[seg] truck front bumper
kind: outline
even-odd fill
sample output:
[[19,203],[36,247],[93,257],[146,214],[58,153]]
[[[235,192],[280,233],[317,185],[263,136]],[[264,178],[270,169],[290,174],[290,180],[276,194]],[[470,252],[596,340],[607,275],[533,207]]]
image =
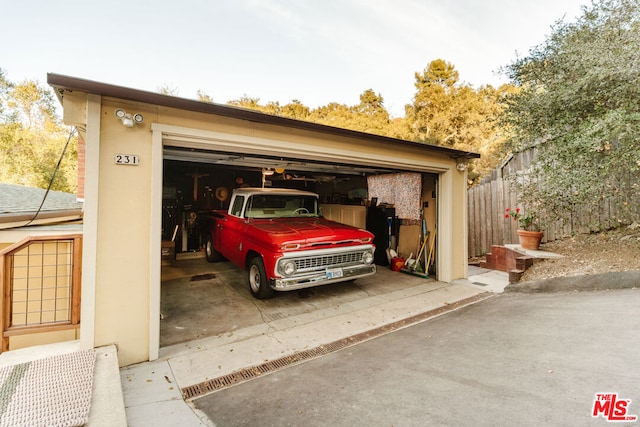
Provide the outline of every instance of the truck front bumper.
[[340,272],[340,277],[335,277],[335,269],[329,269],[322,271],[316,271],[297,274],[291,277],[271,279],[271,287],[275,290],[280,291],[284,291],[300,289],[344,281],[353,280],[375,274],[376,270],[375,264],[357,264],[359,265],[344,266],[339,268]]

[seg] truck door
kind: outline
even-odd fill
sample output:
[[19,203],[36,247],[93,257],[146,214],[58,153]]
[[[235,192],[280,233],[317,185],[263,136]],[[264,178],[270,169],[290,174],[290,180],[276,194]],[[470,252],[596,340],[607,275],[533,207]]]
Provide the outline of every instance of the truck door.
[[242,247],[242,240],[241,238],[245,224],[242,210],[244,202],[244,196],[236,196],[231,207],[226,220],[222,222],[222,226],[218,228],[218,242],[223,248],[222,253],[233,263],[239,266],[243,266],[244,262],[244,251]]

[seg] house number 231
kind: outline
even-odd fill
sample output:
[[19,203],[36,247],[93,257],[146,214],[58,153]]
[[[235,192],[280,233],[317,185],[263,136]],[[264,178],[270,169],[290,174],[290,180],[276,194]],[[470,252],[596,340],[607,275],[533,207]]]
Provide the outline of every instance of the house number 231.
[[137,155],[125,154],[116,154],[115,157],[115,164],[122,165],[138,165],[139,163],[139,156]]

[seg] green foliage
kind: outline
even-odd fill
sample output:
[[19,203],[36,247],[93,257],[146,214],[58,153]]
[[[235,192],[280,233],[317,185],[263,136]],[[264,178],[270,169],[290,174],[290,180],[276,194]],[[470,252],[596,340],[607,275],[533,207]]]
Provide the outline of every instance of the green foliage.
[[198,89],[197,94],[198,101],[206,103],[212,103],[214,102],[212,97],[205,93],[204,91],[199,90]]
[[390,136],[398,134],[397,125],[391,126],[389,114],[384,105],[384,101],[381,95],[375,93],[371,88],[361,94],[359,105],[347,106],[343,104],[333,103],[312,110],[300,101],[295,99],[290,103],[281,106],[278,102],[270,102],[264,105],[260,104],[259,98],[252,98],[246,95],[236,100],[228,101],[229,105],[256,110],[264,113],[297,119],[310,121],[331,126]]
[[174,97],[179,95],[179,89],[166,83],[165,83],[156,89],[161,94],[170,96],[174,96]]
[[314,122],[330,126],[348,128],[348,123],[350,120],[352,113],[350,108],[343,104],[332,103],[319,107],[311,111],[308,120]]
[[0,68],[0,118],[2,118],[4,114],[5,106],[4,106],[7,93],[10,87],[10,84],[6,78],[4,70]]
[[546,42],[532,50],[527,57],[517,60],[507,68],[508,75],[521,90],[508,95],[508,107],[503,119],[523,148],[534,144],[537,150],[536,161],[531,171],[517,176],[515,181],[527,203],[545,206],[550,219],[560,218],[579,208],[596,209],[606,198],[621,207],[630,207],[638,193],[638,176],[640,172],[640,152],[637,137],[640,132],[640,5],[637,1],[621,0],[602,0],[585,9],[575,23],[557,22]]
[[507,95],[517,89],[511,85],[505,85],[499,88],[484,86],[476,90],[468,85],[458,83],[459,76],[453,65],[439,58],[430,63],[422,73],[415,73],[415,85],[417,90],[414,103],[405,107],[406,117],[392,119],[384,106],[384,98],[372,89],[365,90],[360,96],[360,103],[352,106],[336,103],[331,103],[311,110],[296,99],[283,107],[277,101],[260,105],[260,100],[246,95],[236,100],[228,101],[230,105],[256,110],[269,114],[310,121],[326,125],[397,138],[447,146],[461,150],[481,152],[482,158],[469,167],[469,179],[474,182],[497,166],[505,156],[508,138],[508,131],[497,123],[497,118],[505,106],[504,101]]
[[[0,156],[2,163],[0,170],[0,181],[34,187],[47,188],[68,137],[68,132],[57,118],[51,91],[34,81],[26,81],[16,84],[9,82],[4,78],[4,74],[0,72],[0,93],[2,97],[0,121]],[[59,191],[75,192],[77,185],[77,139],[74,138],[51,188]]]
[[528,231],[541,231],[538,215],[535,211],[528,211],[527,213],[523,212],[521,208],[518,207],[514,209],[506,208],[505,217],[512,219],[517,222],[520,229]]
[[495,167],[504,155],[504,146],[507,139],[506,131],[498,125],[497,119],[504,108],[504,99],[506,94],[514,90],[512,86],[506,85],[496,89],[491,86],[484,86],[476,90],[466,84],[459,83],[459,74],[453,65],[440,58],[429,63],[422,73],[415,73],[415,86],[417,91],[412,105],[406,106],[407,118],[415,140],[447,146],[457,149],[480,152],[484,157],[470,169],[469,176],[471,180],[475,180]]
[[46,126],[48,122],[55,121],[55,108],[52,93],[34,81],[24,81],[20,83],[13,85],[9,90],[7,101],[8,108],[13,110],[17,114],[17,118],[29,129],[40,126]]
[[310,112],[309,108],[305,106],[298,100],[296,98],[292,102],[281,107],[279,114],[285,117],[288,117],[293,119],[304,120],[308,117]]
[[228,104],[233,106],[261,111],[264,107],[259,104],[260,98],[251,98],[245,94],[240,98],[236,100],[232,100],[228,101]]

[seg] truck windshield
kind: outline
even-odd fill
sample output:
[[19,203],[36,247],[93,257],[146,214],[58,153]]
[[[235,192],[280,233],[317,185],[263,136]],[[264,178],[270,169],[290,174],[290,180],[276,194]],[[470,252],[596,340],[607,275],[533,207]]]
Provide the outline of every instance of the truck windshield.
[[280,195],[260,194],[251,196],[247,203],[245,215],[246,218],[267,218],[271,219],[276,218],[307,217],[318,217],[318,208],[317,197],[306,195]]

